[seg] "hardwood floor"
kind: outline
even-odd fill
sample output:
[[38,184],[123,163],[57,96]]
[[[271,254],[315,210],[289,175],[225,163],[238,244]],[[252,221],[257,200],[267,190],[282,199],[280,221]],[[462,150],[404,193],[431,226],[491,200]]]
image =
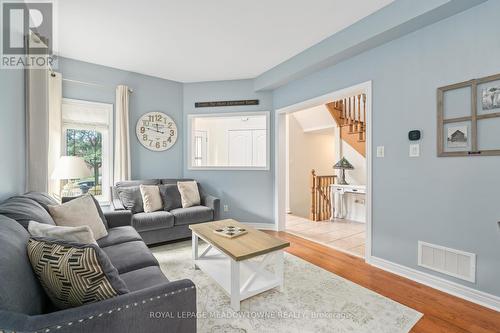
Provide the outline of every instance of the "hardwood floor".
[[340,276],[416,310],[424,314],[423,318],[414,326],[411,332],[418,333],[442,333],[455,332],[463,333],[467,332],[474,333],[500,333],[500,313],[456,297],[366,264],[363,259],[343,253],[317,243],[283,232],[265,231],[290,242],[291,246],[286,251]]

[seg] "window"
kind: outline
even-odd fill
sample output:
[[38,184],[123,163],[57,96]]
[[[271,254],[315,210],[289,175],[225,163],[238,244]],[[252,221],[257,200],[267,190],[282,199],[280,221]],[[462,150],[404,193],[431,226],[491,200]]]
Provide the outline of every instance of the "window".
[[91,172],[91,176],[87,178],[76,180],[74,186],[79,193],[90,193],[94,195],[96,199],[103,203],[109,202],[110,195],[109,191],[112,184],[112,150],[113,152],[112,134],[113,104],[108,104],[69,99],[63,99],[62,106],[62,154],[70,156],[79,156],[84,159]]
[[188,123],[191,143],[188,148],[189,164],[189,169],[232,169],[269,170],[269,112],[253,112],[251,113],[239,113],[190,115]]

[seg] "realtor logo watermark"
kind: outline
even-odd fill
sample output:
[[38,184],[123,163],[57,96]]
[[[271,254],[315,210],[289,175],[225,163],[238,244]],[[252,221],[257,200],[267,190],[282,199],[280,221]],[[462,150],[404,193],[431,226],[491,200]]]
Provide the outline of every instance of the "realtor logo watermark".
[[8,69],[37,68],[45,68],[52,67],[54,61],[53,52],[54,37],[53,20],[53,13],[54,7],[52,1],[37,2],[2,1],[2,48],[1,69]]

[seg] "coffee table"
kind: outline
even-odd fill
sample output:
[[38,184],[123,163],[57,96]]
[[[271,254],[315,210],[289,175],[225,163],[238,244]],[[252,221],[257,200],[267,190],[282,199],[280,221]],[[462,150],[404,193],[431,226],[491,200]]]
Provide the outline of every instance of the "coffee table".
[[[240,311],[240,301],[276,287],[281,289],[283,285],[283,268],[284,264],[283,249],[289,246],[289,242],[284,241],[231,219],[191,225],[189,227],[192,231],[192,251],[195,268],[200,269],[214,279],[230,297],[233,310]],[[246,229],[248,233],[234,238],[228,238],[217,234],[212,230],[232,226]],[[198,250],[198,244],[199,238],[208,243],[208,247],[200,254]]]

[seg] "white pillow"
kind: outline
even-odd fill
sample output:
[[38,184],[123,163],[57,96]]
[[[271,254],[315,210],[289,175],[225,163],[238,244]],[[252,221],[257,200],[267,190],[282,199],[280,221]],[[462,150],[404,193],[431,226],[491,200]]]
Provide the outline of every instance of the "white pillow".
[[156,211],[163,209],[163,204],[160,193],[158,185],[140,185],[140,190],[143,202],[144,212],[148,213]]
[[73,227],[58,226],[47,224],[41,223],[34,221],[30,221],[28,226],[28,230],[31,236],[38,237],[44,237],[53,238],[70,242],[74,242],[84,244],[97,244],[92,231],[89,226],[83,225],[85,226]]
[[48,206],[49,212],[57,226],[66,226],[71,227],[84,226],[86,225],[90,227],[96,240],[106,236],[108,233],[104,224],[99,214],[96,206],[90,194],[86,194],[61,205]]
[[177,185],[181,196],[182,206],[183,208],[187,208],[193,206],[197,206],[201,203],[198,187],[196,181],[186,181],[182,182],[178,182]]

